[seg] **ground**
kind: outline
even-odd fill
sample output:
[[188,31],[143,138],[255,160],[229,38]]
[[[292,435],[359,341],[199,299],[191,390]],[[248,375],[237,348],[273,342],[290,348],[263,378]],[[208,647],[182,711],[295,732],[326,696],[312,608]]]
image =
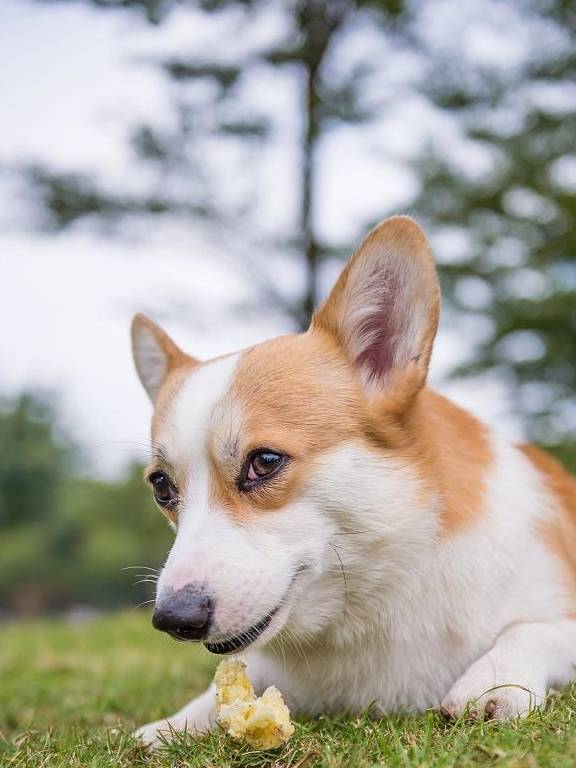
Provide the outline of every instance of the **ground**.
[[371,721],[368,717],[329,719],[298,723],[295,736],[285,748],[258,754],[218,733],[198,740],[183,739],[154,753],[148,753],[129,736],[133,726],[169,714],[204,688],[211,677],[216,660],[200,648],[176,643],[152,629],[147,614],[135,611],[76,623],[54,621],[7,624],[0,627],[0,767],[7,768],[125,768],[129,766],[186,768],[339,768],[489,766],[524,768],[576,766],[576,685],[561,696],[553,696],[546,711],[533,714],[523,722],[506,724],[459,722],[450,726],[436,712]]

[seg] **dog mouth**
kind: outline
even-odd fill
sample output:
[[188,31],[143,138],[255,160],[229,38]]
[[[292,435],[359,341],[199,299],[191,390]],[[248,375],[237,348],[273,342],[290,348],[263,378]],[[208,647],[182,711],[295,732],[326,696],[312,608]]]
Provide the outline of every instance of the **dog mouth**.
[[301,564],[296,570],[293,576],[282,600],[274,609],[258,622],[239,634],[222,640],[212,641],[204,641],[203,644],[206,649],[213,654],[222,655],[232,654],[242,651],[253,643],[268,629],[274,618],[283,606],[287,605],[287,598],[290,593],[293,586],[300,574],[308,569],[307,565]]
[[213,654],[222,655],[230,654],[238,652],[246,648],[262,635],[269,626],[272,620],[278,611],[278,606],[257,623],[248,629],[236,636],[219,641],[213,642],[205,641],[203,644],[206,649]]

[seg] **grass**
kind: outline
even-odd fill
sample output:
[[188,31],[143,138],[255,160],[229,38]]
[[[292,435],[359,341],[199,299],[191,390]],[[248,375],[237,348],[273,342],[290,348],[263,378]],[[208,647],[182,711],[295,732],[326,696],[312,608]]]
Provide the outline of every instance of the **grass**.
[[420,716],[392,717],[373,722],[367,717],[327,719],[298,723],[295,736],[285,748],[258,754],[218,733],[198,739],[184,738],[153,753],[147,753],[129,734],[135,725],[170,714],[203,689],[211,677],[216,660],[200,648],[176,644],[152,629],[146,615],[134,611],[77,625],[51,621],[0,626],[0,767],[5,768],[126,768],[130,766],[184,768],[351,768],[394,767],[509,766],[513,768],[565,768],[576,766],[576,686],[553,698],[544,712],[535,713],[525,720],[508,724],[459,722],[450,726],[432,711]]

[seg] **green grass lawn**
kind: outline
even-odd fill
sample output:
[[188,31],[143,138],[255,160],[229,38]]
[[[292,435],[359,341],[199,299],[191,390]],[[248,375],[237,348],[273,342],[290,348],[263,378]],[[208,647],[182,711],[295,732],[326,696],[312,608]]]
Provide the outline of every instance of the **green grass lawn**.
[[393,717],[373,722],[367,717],[320,720],[297,724],[295,736],[285,748],[258,754],[219,733],[198,739],[185,738],[150,754],[129,736],[134,726],[169,714],[202,690],[211,678],[216,660],[200,648],[175,643],[151,628],[147,615],[135,612],[99,619],[79,626],[49,621],[0,626],[0,764],[1,768],[88,767],[156,766],[217,768],[270,766],[276,768],[367,768],[371,766],[499,766],[563,768],[576,765],[576,687],[552,699],[546,711],[535,713],[521,723],[460,723],[449,725],[433,712],[418,716]]

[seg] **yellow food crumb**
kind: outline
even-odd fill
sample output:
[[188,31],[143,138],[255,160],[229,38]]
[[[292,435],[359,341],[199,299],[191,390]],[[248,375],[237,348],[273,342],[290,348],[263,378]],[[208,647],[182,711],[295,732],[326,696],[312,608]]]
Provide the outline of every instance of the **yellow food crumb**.
[[256,697],[252,686],[245,672],[245,665],[242,661],[224,659],[215,672],[217,721],[232,737],[245,740],[254,749],[268,749],[280,746],[290,738],[294,731],[294,727],[290,720],[290,714],[279,690],[273,686],[266,689],[261,697]]

